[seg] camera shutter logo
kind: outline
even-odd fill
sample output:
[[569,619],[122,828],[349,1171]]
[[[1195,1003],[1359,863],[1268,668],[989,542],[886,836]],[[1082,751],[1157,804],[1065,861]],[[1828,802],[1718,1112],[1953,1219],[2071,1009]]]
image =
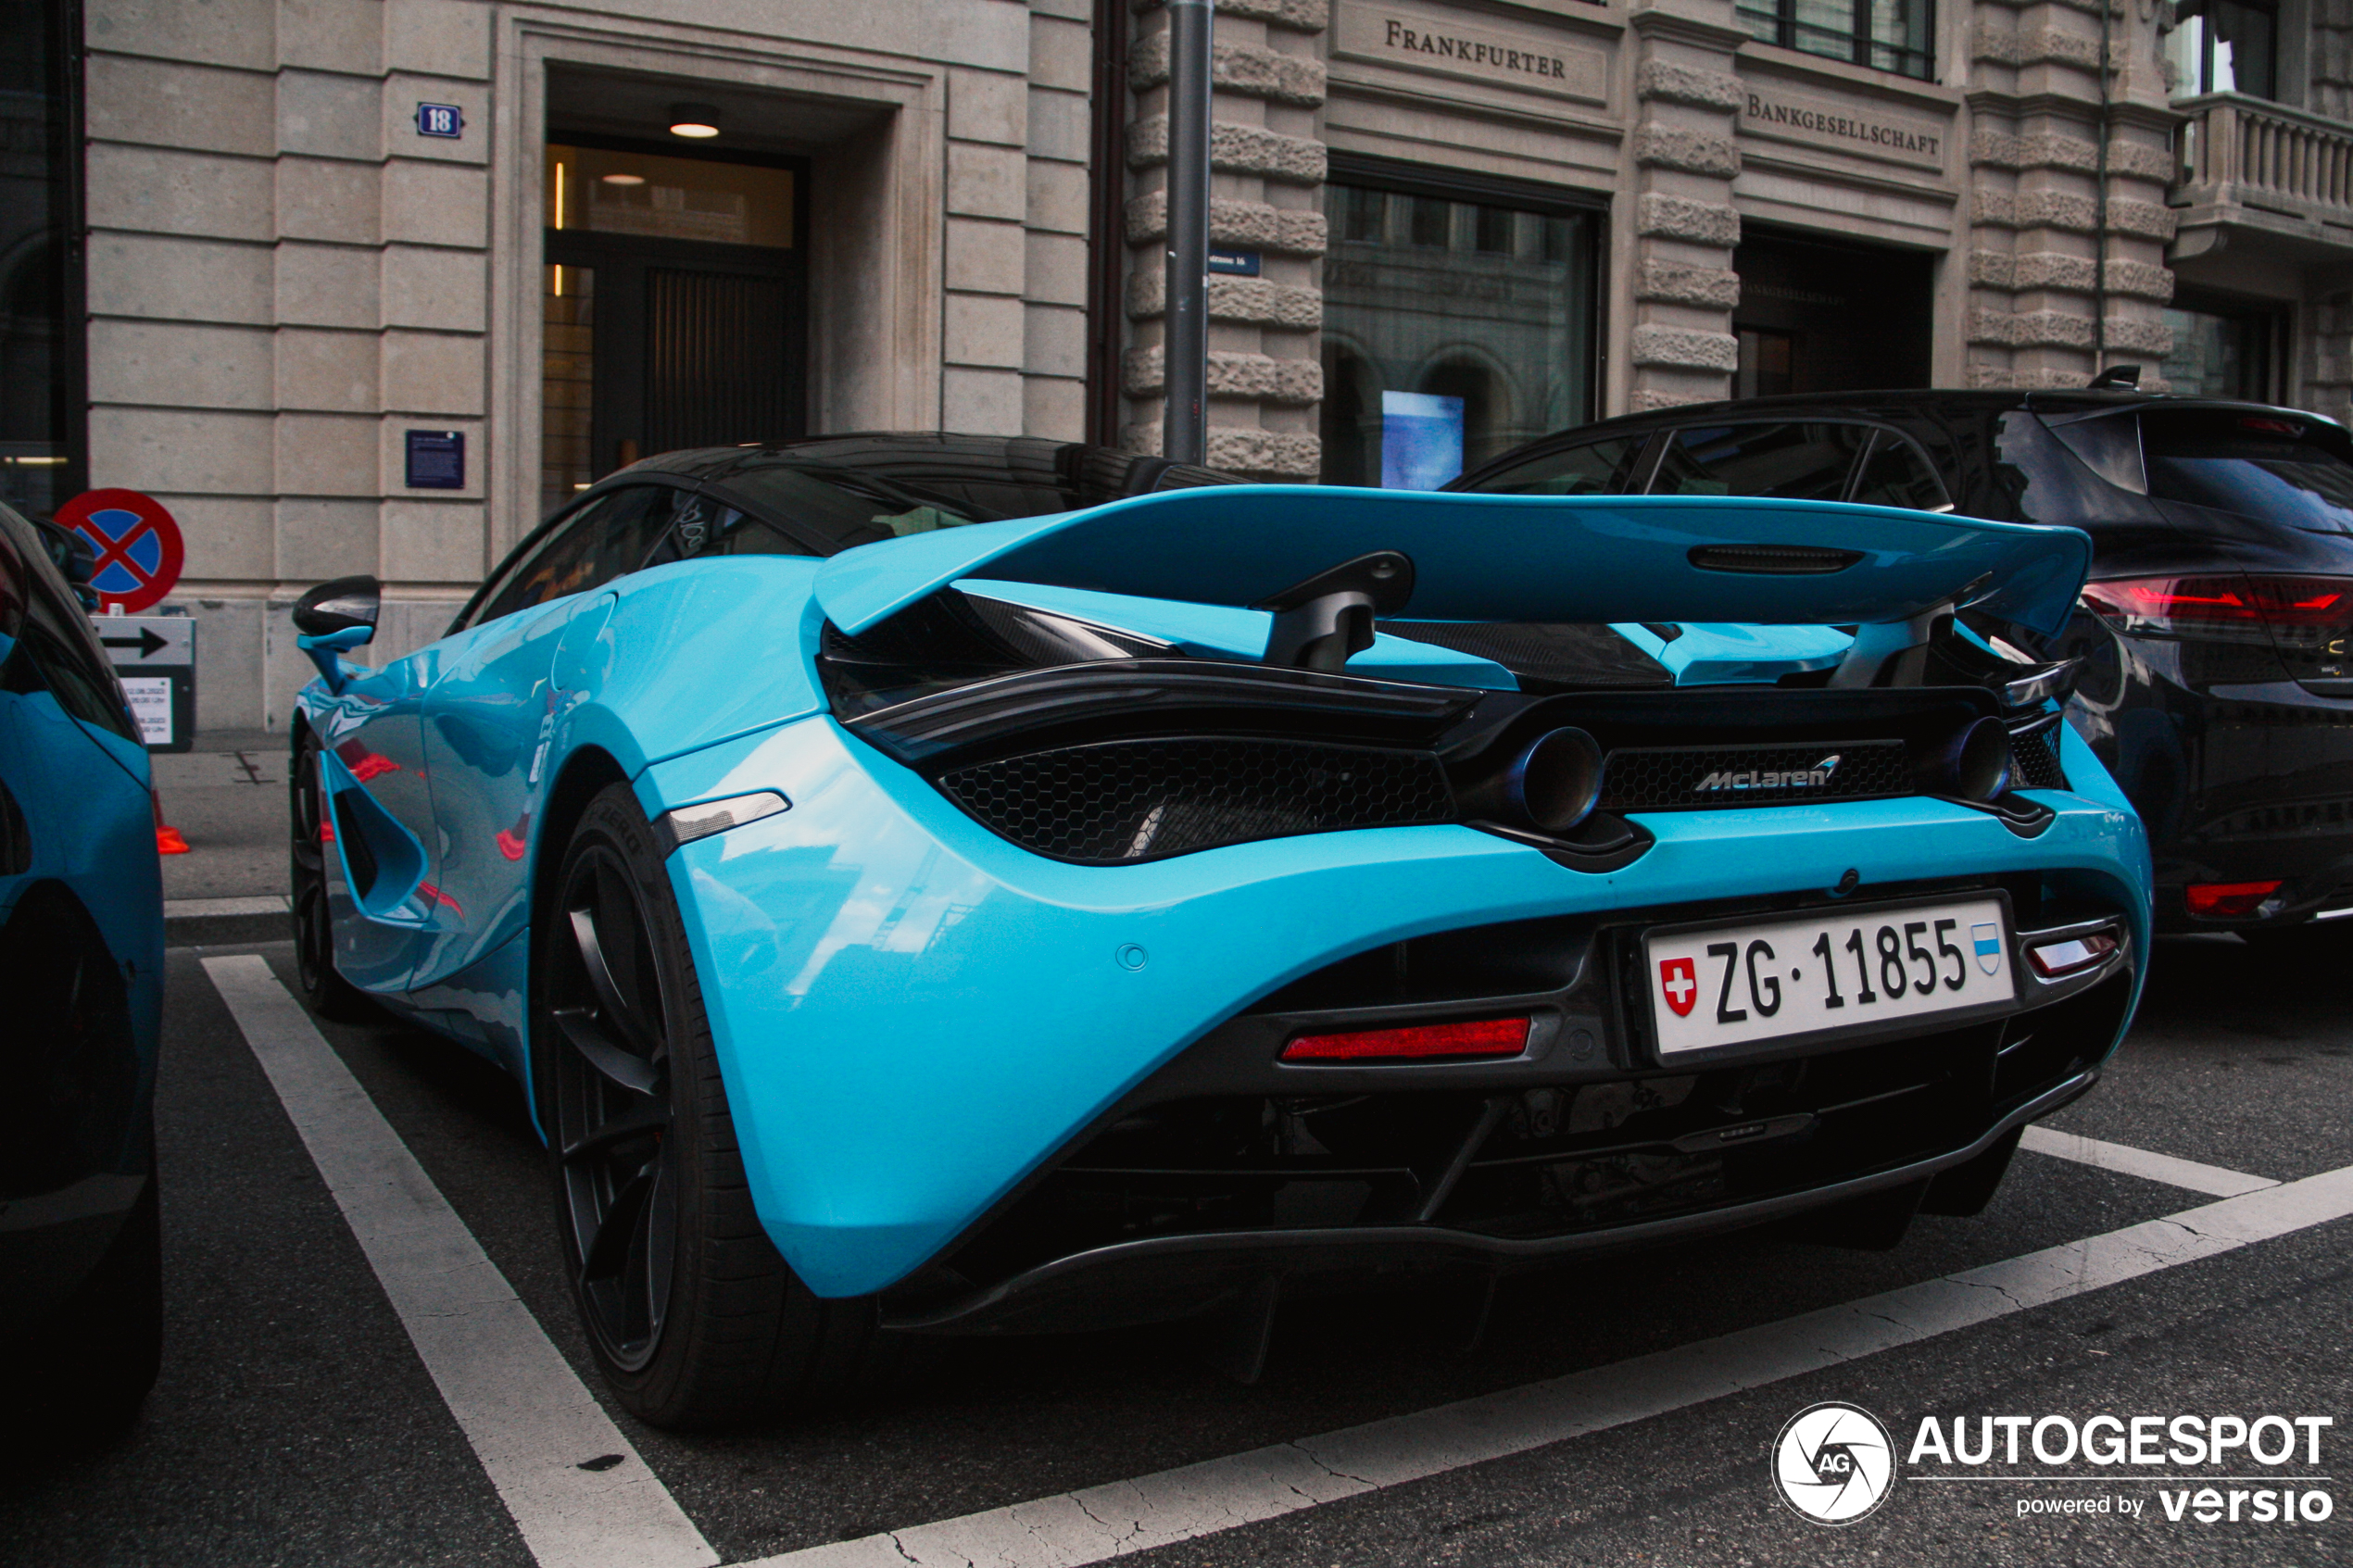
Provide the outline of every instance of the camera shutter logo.
[[1829,1525],[1844,1525],[1867,1517],[1883,1502],[1894,1479],[1893,1444],[1884,1426],[1870,1413],[1849,1404],[1825,1401],[1800,1411],[1784,1425],[1775,1442],[1772,1457],[1776,1486],[1786,1503],[1809,1521]]

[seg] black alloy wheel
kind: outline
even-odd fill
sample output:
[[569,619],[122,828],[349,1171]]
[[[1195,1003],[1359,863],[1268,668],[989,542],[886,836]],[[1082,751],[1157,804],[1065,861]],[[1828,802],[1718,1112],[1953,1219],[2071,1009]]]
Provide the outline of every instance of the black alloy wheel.
[[603,789],[584,809],[535,922],[531,1038],[534,1092],[551,1150],[555,1207],[565,1267],[598,1366],[624,1407],[654,1425],[701,1430],[771,1418],[894,1372],[909,1342],[880,1331],[874,1298],[820,1299],[791,1272],[755,1213],[695,967],[656,836],[628,784]]
[[679,1224],[679,1175],[671,1127],[669,1013],[643,905],[617,847],[593,836],[576,847],[566,865],[548,939],[553,948],[544,999],[555,1035],[553,1135],[573,1281],[589,1329],[603,1356],[623,1372],[643,1370],[660,1345],[671,1297]]
[[365,994],[344,979],[335,968],[328,888],[327,863],[333,830],[321,784],[320,745],[307,731],[295,751],[289,776],[290,893],[298,982],[313,1012],[331,1021],[356,1022],[368,1020],[374,1009]]

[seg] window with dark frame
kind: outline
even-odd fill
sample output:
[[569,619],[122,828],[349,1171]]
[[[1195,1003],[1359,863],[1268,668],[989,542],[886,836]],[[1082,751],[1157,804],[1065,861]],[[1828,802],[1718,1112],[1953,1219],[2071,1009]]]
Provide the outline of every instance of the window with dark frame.
[[2228,91],[2268,100],[2277,95],[2279,17],[2276,0],[2181,0],[2178,24],[2166,40],[2167,52],[2175,70],[2177,92],[2190,96]]
[[2276,398],[2277,346],[2284,335],[2284,314],[2277,308],[2210,299],[2183,291],[2162,314],[2171,335],[2172,346],[2158,370],[2170,390],[2178,395],[2270,402]]
[[694,153],[552,127],[544,150],[547,223],[543,237],[542,510],[553,508],[610,472],[661,451],[794,437],[805,427],[807,165],[801,157],[755,153]]
[[11,155],[0,170],[0,500],[43,518],[86,486],[84,320],[81,165],[81,8],[75,0],[0,0],[0,139]]
[[1933,80],[1934,0],[1738,0],[1737,14],[1751,34],[1761,42],[1920,80]]
[[1566,193],[1367,159],[1335,157],[1325,198],[1333,240],[1324,262],[1323,394],[1320,424],[1323,483],[1395,488],[1434,488],[1528,441],[1589,421],[1596,415],[1601,206]]

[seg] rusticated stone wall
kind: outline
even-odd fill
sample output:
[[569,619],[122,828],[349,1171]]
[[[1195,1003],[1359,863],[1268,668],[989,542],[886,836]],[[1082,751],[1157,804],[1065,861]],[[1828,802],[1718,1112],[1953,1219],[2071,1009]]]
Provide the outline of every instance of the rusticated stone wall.
[[1630,370],[1629,410],[1636,411],[1724,396],[1738,363],[1738,343],[1730,327],[1740,287],[1730,262],[1742,231],[1731,183],[1742,169],[1732,122],[1743,94],[1730,57],[1747,35],[1735,27],[1732,5],[1705,3],[1636,11],[1629,16],[1626,55],[1634,73],[1632,126],[1633,182],[1618,206],[1634,226],[1632,311],[1625,349]]
[[[1208,462],[1258,479],[1313,480],[1320,469],[1315,409],[1323,393],[1316,333],[1323,317],[1318,261],[1326,246],[1326,226],[1320,205],[1327,161],[1316,116],[1325,95],[1326,68],[1317,45],[1327,21],[1327,0],[1218,0],[1214,26],[1211,244],[1260,253],[1260,277],[1214,276],[1209,282]],[[1126,150],[1131,191],[1124,217],[1129,265],[1123,313],[1128,336],[1121,371],[1126,414],[1122,443],[1132,451],[1159,452],[1164,407],[1162,340],[1165,289],[1168,35],[1161,0],[1139,0],[1128,71],[1134,103]]]
[[[2290,397],[2303,407],[2342,420],[2353,418],[2353,293],[2331,291],[2307,301],[2299,314],[2297,340],[2290,368]],[[2344,121],[2353,121],[2353,0],[2308,0],[2311,27],[2308,55],[2309,77],[2305,105],[2312,112]]]
[[[2175,222],[2164,196],[2172,168],[2168,138],[2175,118],[2167,108],[2153,26],[2141,24],[2133,0],[2112,0],[2108,73],[2111,98],[2106,165],[2105,246],[2100,231],[2100,0],[1980,0],[1969,32],[1970,200],[1967,332],[1969,384],[1991,387],[2078,387],[2105,364],[2142,361],[2145,386],[2171,341],[2159,314],[2174,284],[2163,257]],[[2105,248],[2106,319],[2095,313]]]
[[2341,120],[2353,121],[2353,0],[2308,0],[2312,25],[2309,44],[2309,89],[2305,106],[2314,112]]

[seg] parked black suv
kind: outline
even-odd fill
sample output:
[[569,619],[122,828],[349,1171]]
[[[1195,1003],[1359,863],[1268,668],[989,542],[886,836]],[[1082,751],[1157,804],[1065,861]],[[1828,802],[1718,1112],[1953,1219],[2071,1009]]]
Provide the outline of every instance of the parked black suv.
[[2330,420],[2271,406],[2164,397],[2130,391],[1969,392],[1931,390],[1796,395],[1691,406],[1601,421],[1527,445],[1452,483],[1450,489],[1503,493],[1742,495],[1847,500],[2082,528],[2095,542],[2095,569],[2069,633],[2043,654],[2081,655],[2086,661],[2068,717],[2144,815],[2155,854],[2159,929],[2232,929],[2259,937],[2353,914],[2353,436]]

